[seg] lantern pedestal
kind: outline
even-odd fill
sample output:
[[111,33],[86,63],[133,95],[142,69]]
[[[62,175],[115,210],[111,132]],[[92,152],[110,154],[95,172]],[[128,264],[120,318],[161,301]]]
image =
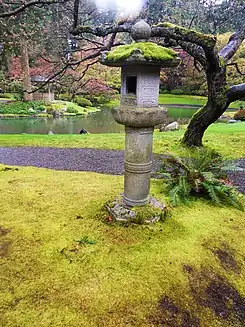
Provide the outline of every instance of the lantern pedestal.
[[123,197],[125,205],[130,207],[137,206],[141,206],[149,203],[149,199],[150,181],[152,166],[152,145],[153,133],[154,127],[143,128],[125,127],[125,155],[124,166],[125,170],[124,179],[124,193]]
[[149,203],[149,198],[150,182],[152,167],[152,150],[154,126],[165,122],[167,117],[167,110],[162,107],[150,108],[135,108],[122,106],[112,110],[112,115],[116,122],[125,125],[125,156],[124,165],[125,169],[124,180],[124,187],[123,202],[127,207],[142,206]]

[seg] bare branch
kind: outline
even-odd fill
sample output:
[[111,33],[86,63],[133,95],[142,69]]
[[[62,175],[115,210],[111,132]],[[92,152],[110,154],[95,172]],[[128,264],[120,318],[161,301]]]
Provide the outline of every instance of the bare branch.
[[202,67],[201,69],[198,65],[198,61],[194,58],[194,67],[200,74],[202,71]]
[[196,7],[195,12],[188,27],[189,30],[191,28],[194,21],[198,15],[199,8],[201,3],[201,1],[199,1]]
[[237,63],[229,63],[225,66],[235,66],[235,67],[237,71],[240,75],[245,75],[245,73],[241,72],[241,71]]
[[[70,61],[65,63],[63,67],[62,67],[56,72],[50,75],[44,83],[43,83],[37,88],[28,93],[33,93],[41,89],[45,86],[49,84],[51,82],[55,81],[56,77],[64,75],[67,69],[73,69],[75,70],[80,64],[90,60],[94,60],[93,61],[92,63],[88,63],[87,66],[88,67],[82,75],[82,77],[85,77],[84,76],[86,72],[89,67],[97,62],[98,62],[98,58],[104,50],[105,51],[110,50],[111,47],[115,47],[116,46],[121,45],[121,43],[114,43],[115,37],[116,39],[116,33],[115,35],[113,34],[110,39],[107,45],[97,49],[95,50],[98,50],[84,57],[80,60],[72,62]],[[78,79],[80,80],[83,78]]]
[[227,45],[220,51],[219,55],[226,61],[230,60],[234,55],[237,51],[244,40],[245,38],[245,25],[244,27],[233,34],[230,38]]
[[70,0],[32,0],[28,2],[27,2],[22,5],[21,5],[17,8],[13,10],[4,12],[5,13],[0,13],[0,18],[4,18],[13,16],[18,14],[23,11],[32,6],[39,5],[48,5],[58,3],[64,3]]
[[78,27],[74,30],[72,32],[73,35],[80,35],[84,33],[86,33],[101,37],[104,37],[110,34],[116,33],[120,33],[125,32],[130,33],[131,31],[132,24],[129,24],[127,23],[123,25],[117,25],[106,27],[98,27],[80,26]]
[[242,84],[236,85],[235,85],[231,87],[227,93],[228,102],[231,103],[238,100],[245,98],[245,83]]
[[79,6],[80,0],[74,0],[74,7],[73,11],[74,9],[73,16],[73,29],[75,29],[76,28],[78,24],[79,10]]
[[107,46],[108,48],[108,50],[112,47],[116,38],[117,33],[113,33],[110,38]]

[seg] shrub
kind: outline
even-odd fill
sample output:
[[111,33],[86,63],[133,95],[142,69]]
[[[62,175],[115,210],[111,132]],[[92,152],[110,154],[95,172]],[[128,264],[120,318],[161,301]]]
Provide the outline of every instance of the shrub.
[[7,104],[0,105],[0,113],[3,114],[24,114],[28,115],[30,114],[29,109],[33,108],[32,107],[31,103],[25,102],[16,101],[16,102],[7,103]]
[[28,115],[29,114],[34,113],[38,110],[40,111],[41,108],[42,112],[45,108],[45,103],[41,101],[29,101],[25,102],[21,101],[12,101],[14,102],[9,102],[5,104],[0,105],[0,113],[3,114],[24,114]]
[[238,120],[245,121],[245,109],[242,109],[240,110],[235,113],[233,118],[236,120]]
[[65,101],[71,101],[72,97],[72,95],[67,93],[63,93],[65,94],[60,94],[56,97],[60,100]]
[[223,161],[222,157],[213,150],[203,148],[195,150],[189,153],[185,158],[181,158],[173,156],[164,159],[162,169],[163,175],[167,183],[167,191],[173,205],[175,206],[189,199],[192,195],[197,196],[202,196],[211,199],[213,203],[217,205],[226,204],[231,205],[243,211],[243,207],[238,198],[238,194],[229,181],[227,175],[227,171],[234,168]]
[[68,113],[78,113],[78,109],[77,109],[73,107],[68,107],[66,111]]
[[46,110],[46,106],[42,105],[40,105],[36,107],[36,110],[41,112],[45,110]]
[[11,99],[13,98],[13,95],[10,93],[5,93],[1,94],[1,96],[2,98]]
[[46,113],[49,114],[53,114],[56,109],[50,104],[51,105],[46,106]]
[[8,85],[8,90],[6,90],[7,92],[12,93],[23,94],[23,83],[19,80],[15,80],[11,81]]
[[85,107],[91,107],[92,105],[91,101],[87,99],[80,96],[76,96],[74,100],[75,103],[80,106]]
[[160,94],[169,94],[170,93],[169,90],[165,89],[160,89]]
[[180,95],[184,94],[184,91],[181,89],[173,89],[171,92],[171,94],[176,95]]
[[109,94],[102,94],[100,95],[87,95],[86,98],[88,98],[92,103],[93,104],[89,106],[95,105],[93,106],[103,105],[107,103],[112,99],[113,95]]
[[23,93],[13,93],[14,100],[20,101],[23,100]]

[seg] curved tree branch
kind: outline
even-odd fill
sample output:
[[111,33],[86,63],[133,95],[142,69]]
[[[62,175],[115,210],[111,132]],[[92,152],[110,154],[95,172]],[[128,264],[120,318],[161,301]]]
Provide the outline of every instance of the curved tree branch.
[[126,23],[128,24],[110,26],[108,27],[97,27],[83,26],[79,26],[71,32],[74,35],[80,35],[84,33],[89,34],[100,37],[104,37],[110,34],[116,33],[120,33],[125,32],[130,33],[131,31],[132,24],[130,24]]
[[169,23],[161,23],[152,27],[152,37],[168,37],[173,39],[177,41],[183,41],[198,45],[199,46],[206,52],[212,52],[216,44],[216,37],[211,35],[204,34],[179,26]]
[[[216,37],[214,36],[204,34],[175,25],[168,23],[162,23],[152,26],[151,37],[166,37],[178,41],[182,41],[191,43],[196,45],[203,49],[205,53],[212,53],[213,50],[216,44]],[[131,32],[132,22],[129,22],[122,25],[117,25],[106,27],[97,27],[81,26],[76,28],[72,33],[74,35],[79,35],[85,33],[89,33],[100,37],[104,37],[110,34],[126,32],[129,33]]]
[[179,47],[181,48],[192,57],[197,61],[204,67],[206,66],[206,58],[205,53],[202,48],[194,44],[192,44],[188,42],[181,41],[177,41],[172,39],[165,38],[164,42],[158,42],[157,44],[162,46],[165,47]]
[[191,43],[182,41],[177,41],[177,42],[181,48],[191,56],[197,61],[205,68],[207,63],[207,61],[204,50],[201,47]]
[[237,51],[244,40],[245,38],[245,25],[244,27],[236,32],[232,35],[231,36],[226,46],[221,50],[219,54],[226,62],[232,58]]
[[243,83],[241,84],[232,86],[228,91],[227,94],[228,102],[231,103],[238,100],[245,98],[245,83]]

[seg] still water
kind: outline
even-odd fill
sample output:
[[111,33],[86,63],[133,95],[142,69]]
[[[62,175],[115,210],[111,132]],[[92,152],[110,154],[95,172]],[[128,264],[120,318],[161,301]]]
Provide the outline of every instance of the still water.
[[[100,112],[92,113],[85,117],[81,116],[73,117],[55,118],[57,119],[49,118],[20,118],[0,119],[0,134],[19,134],[23,133],[32,134],[46,134],[50,131],[56,134],[78,134],[81,129],[84,128],[90,133],[116,133],[124,131],[124,127],[115,122],[112,117],[109,109],[102,109]],[[169,116],[175,120],[184,119],[187,121],[195,112],[198,108],[179,108],[168,108]]]

